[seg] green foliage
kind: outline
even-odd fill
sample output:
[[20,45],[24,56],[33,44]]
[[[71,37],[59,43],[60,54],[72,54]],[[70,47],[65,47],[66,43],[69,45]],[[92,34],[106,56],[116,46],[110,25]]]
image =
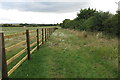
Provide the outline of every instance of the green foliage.
[[85,25],[86,23],[88,30],[90,28],[91,31],[104,31],[104,24],[103,24],[105,20],[109,18],[109,17],[112,15],[108,13],[110,12],[101,12],[103,11],[95,13],[95,15],[89,18],[85,21]]
[[119,16],[120,12],[118,11],[117,10],[117,14],[114,15],[109,13],[110,12],[97,11],[93,9],[87,8],[89,9],[82,9],[81,8],[80,13],[78,13],[76,18],[72,20],[68,19],[65,19],[63,22],[62,27],[65,28],[75,29],[82,30],[97,31],[101,31],[106,33],[115,35],[119,35],[120,29],[118,29],[119,24],[118,23],[118,18],[120,15]]
[[21,23],[19,24],[0,24],[0,28],[1,26],[4,27],[25,27],[23,26],[30,27],[34,27],[47,26],[59,26],[58,22],[57,24],[31,24],[25,23]]
[[89,9],[82,9],[81,8],[80,13],[77,14],[77,18],[78,20],[81,19],[87,19],[92,16],[95,15],[93,14],[97,12],[97,11],[93,9],[87,8]]
[[119,34],[119,30],[118,27],[119,29],[118,18],[119,14],[115,14],[115,15],[108,19],[103,23],[105,27],[105,31],[108,33],[110,33],[118,35]]
[[7,27],[12,26],[12,24],[3,24],[2,27]]
[[85,24],[83,24],[86,29],[86,30],[90,30],[93,31],[94,30],[93,26],[95,25],[93,21],[94,19],[93,18],[95,17],[91,17],[86,20],[84,21],[86,22],[82,22]]
[[69,28],[69,23],[72,21],[69,19],[65,19],[63,22],[63,27],[65,28]]

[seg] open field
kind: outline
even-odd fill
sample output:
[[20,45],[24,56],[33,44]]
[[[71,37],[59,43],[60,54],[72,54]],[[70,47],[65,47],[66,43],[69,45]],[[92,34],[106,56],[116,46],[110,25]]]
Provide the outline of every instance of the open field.
[[48,26],[44,26],[42,27],[25,27],[27,28],[21,27],[0,27],[1,29],[0,28],[0,32],[1,30],[4,31],[5,35],[13,34],[16,33],[23,32],[27,29],[32,30],[36,30],[38,28],[45,28],[43,27],[48,28],[50,27],[53,28],[58,26],[52,26],[46,27]]
[[89,34],[87,38],[84,38],[82,34],[82,32],[72,30],[62,29],[57,29],[59,30],[55,31],[46,43],[40,47],[40,49],[36,51],[31,55],[31,60],[29,61],[27,60],[9,77],[14,78],[115,78],[119,75],[117,75],[118,71],[118,42],[117,38],[112,39],[102,38],[98,38],[94,35],[93,34]]

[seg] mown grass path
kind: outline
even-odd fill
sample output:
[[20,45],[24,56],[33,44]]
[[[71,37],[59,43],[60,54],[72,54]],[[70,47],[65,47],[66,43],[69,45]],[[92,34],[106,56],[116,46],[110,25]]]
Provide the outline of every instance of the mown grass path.
[[115,39],[108,40],[103,38],[98,39],[93,35],[88,35],[88,37],[83,39],[82,32],[81,32],[70,30],[59,29],[53,33],[49,39],[44,45],[40,47],[40,49],[35,51],[31,56],[31,60],[30,61],[26,60],[10,77],[13,78],[112,78],[117,77],[117,70],[118,64],[117,59],[118,61],[117,54],[117,40]]

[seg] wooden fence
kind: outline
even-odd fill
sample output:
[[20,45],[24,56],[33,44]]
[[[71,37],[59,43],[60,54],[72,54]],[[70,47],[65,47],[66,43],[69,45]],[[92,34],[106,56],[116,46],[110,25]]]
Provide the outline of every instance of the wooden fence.
[[[31,30],[30,32],[30,30],[26,30],[26,32],[18,33],[5,36],[4,37],[4,33],[0,33],[0,51],[1,51],[0,55],[2,55],[2,79],[6,78],[12,74],[22,63],[23,62],[27,59],[30,60],[31,58],[30,54],[31,55],[36,49],[39,49],[39,46],[43,44],[44,44],[45,40],[46,42],[47,40],[50,36],[57,28],[42,28],[40,31],[40,29],[35,30]],[[9,39],[17,36],[21,36],[22,35],[26,35],[26,40],[18,42],[18,43],[6,48],[5,47],[5,43],[4,39]],[[15,49],[15,47],[21,45],[19,44],[24,44],[24,43],[26,44],[26,48],[23,49],[19,52],[13,56],[9,59],[7,61],[6,57],[6,53],[12,50],[13,49]],[[26,52],[24,51],[27,51],[27,55],[22,58],[18,63],[7,72],[7,67],[8,65],[19,57],[24,53]],[[31,44],[30,45],[30,40],[34,38],[36,38],[36,41]],[[36,36],[34,36],[30,38],[30,34],[29,36],[30,33],[36,33]],[[32,47],[35,46],[32,50],[31,47]],[[41,31],[41,35],[39,32]],[[39,37],[40,35],[41,37],[41,38]]]

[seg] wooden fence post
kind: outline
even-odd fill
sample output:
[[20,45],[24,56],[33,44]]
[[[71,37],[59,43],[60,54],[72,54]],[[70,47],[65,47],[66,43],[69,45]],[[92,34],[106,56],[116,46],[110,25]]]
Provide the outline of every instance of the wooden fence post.
[[49,36],[49,28],[47,28],[47,40]]
[[37,49],[39,49],[39,29],[37,29]]
[[46,29],[44,29],[44,41],[46,41]]
[[44,31],[42,27],[42,44],[44,44]]
[[48,39],[49,37],[49,27],[48,29]]
[[2,70],[2,79],[4,79],[8,77],[7,71],[7,67],[6,60],[5,48],[4,35],[3,33],[0,33],[0,56],[1,60],[0,63],[0,67]]
[[28,60],[30,60],[30,45],[29,34],[29,30],[26,30],[26,38],[27,48]]
[[46,33],[47,33],[47,29],[45,28],[45,42],[47,38],[47,34]]
[[45,41],[45,27],[44,29],[44,43]]
[[48,28],[46,28],[46,41],[48,38]]

